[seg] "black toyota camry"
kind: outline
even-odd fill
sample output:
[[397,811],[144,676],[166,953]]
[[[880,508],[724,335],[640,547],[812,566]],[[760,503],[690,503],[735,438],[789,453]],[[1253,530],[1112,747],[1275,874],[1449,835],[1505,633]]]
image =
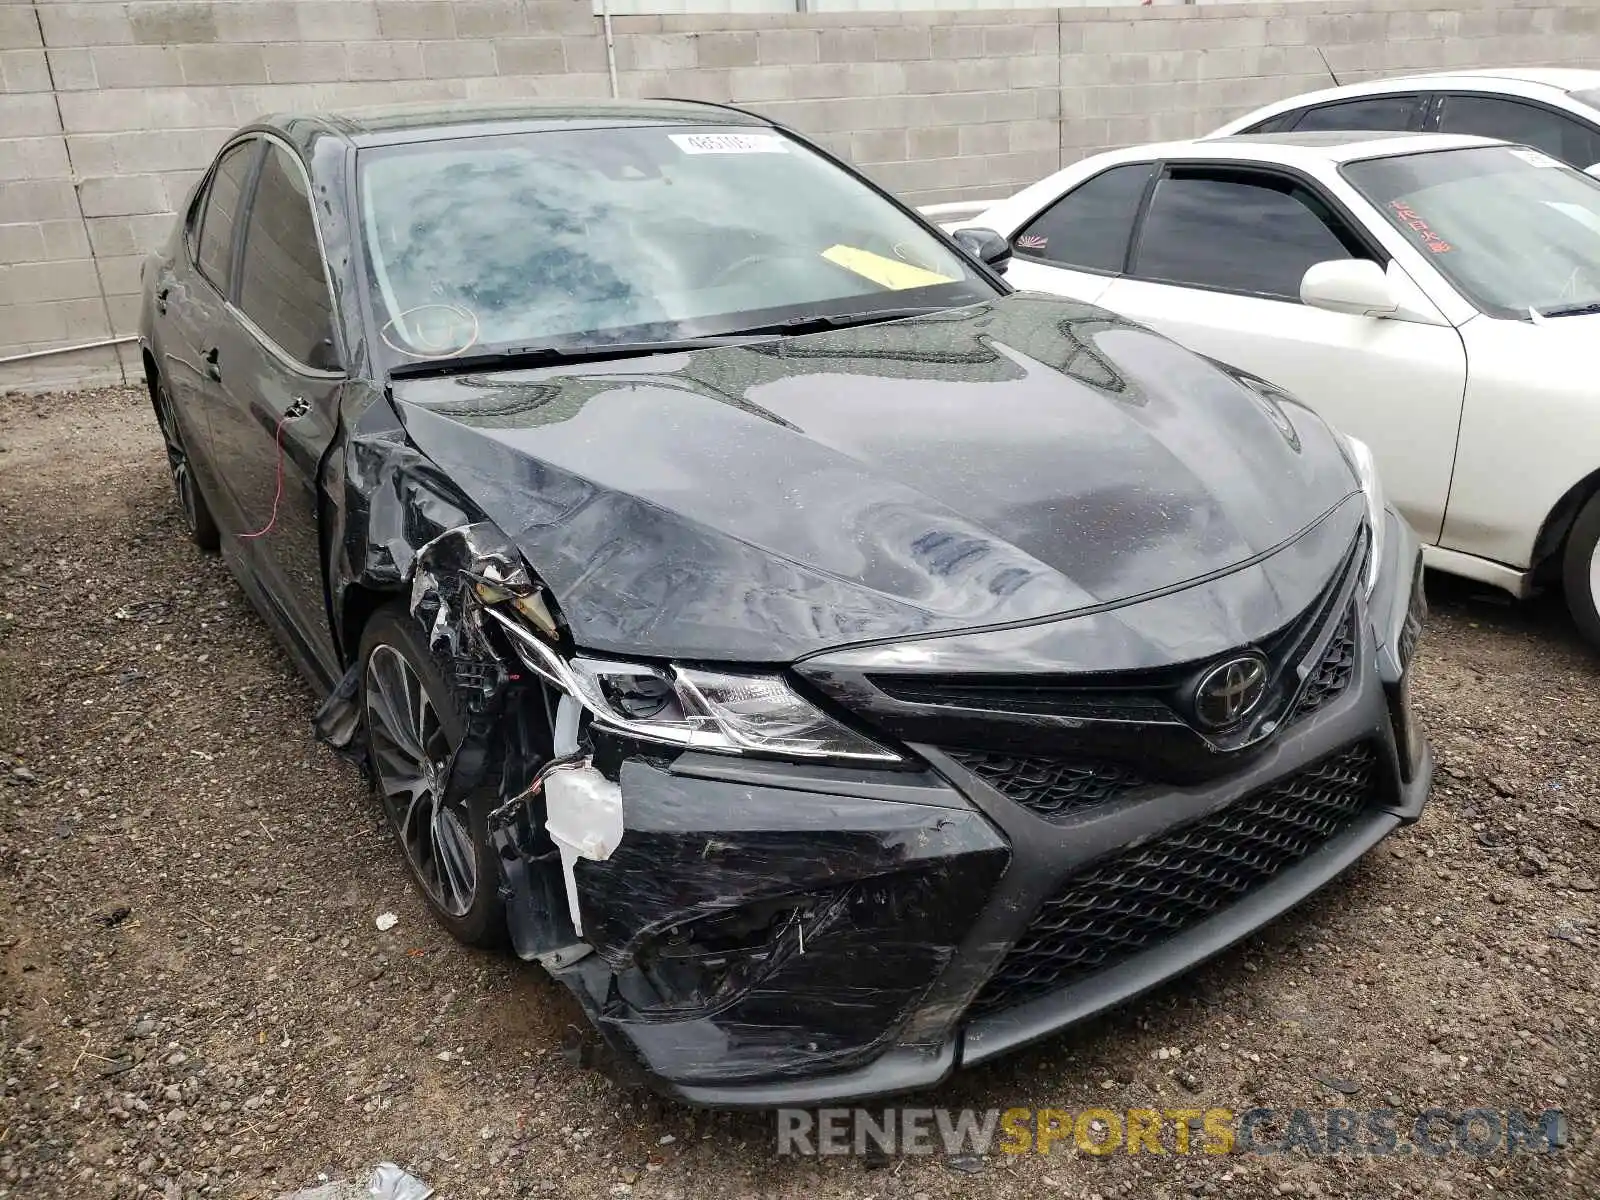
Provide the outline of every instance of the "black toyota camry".
[[143,361],[180,503],[196,542],[224,559],[322,697],[317,733],[365,764],[410,873],[443,926],[469,944],[506,943],[569,986],[625,1067],[686,1101],[727,1106],[833,1101],[925,1085],[1130,998],[1227,946],[1325,884],[1424,805],[1432,766],[1407,695],[1422,606],[1418,542],[1384,500],[1367,452],[1265,381],[1229,370],[1106,311],[1006,287],[1004,242],[978,232],[954,241],[794,132],[719,105],[652,104],[423,109],[267,118],[229,139],[144,276]]

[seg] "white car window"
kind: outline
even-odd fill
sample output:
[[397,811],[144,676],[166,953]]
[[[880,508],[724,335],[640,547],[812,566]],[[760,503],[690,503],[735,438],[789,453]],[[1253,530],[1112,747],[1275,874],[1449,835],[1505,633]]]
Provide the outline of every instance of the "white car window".
[[1347,165],[1343,174],[1399,229],[1414,240],[1444,276],[1481,310],[1497,316],[1557,315],[1600,307],[1600,182],[1539,152],[1517,147],[1487,146],[1376,159]]
[[1123,269],[1133,224],[1152,169],[1151,162],[1119,165],[1092,177],[1045,209],[1013,238],[1013,248],[1018,254],[1078,269],[1115,273]]
[[1318,106],[1303,111],[1298,121],[1284,126],[1297,132],[1331,130],[1398,131],[1421,129],[1422,97],[1416,93],[1365,97]]
[[1450,94],[1443,97],[1439,123],[1440,132],[1479,135],[1535,147],[1582,169],[1600,160],[1600,135],[1592,128],[1573,119],[1540,106],[1492,96]]
[[1318,196],[1302,185],[1286,178],[1219,168],[1176,168],[1158,183],[1140,233],[1131,274],[1138,278],[1298,301],[1301,280],[1309,266],[1322,261],[1349,258],[1358,245],[1353,237],[1338,228],[1338,219]]

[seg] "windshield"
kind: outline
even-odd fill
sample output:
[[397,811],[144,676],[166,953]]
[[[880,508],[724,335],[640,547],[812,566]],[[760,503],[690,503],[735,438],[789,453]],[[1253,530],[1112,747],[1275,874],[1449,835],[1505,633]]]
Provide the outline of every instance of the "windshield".
[[1448,279],[1482,310],[1495,316],[1527,318],[1531,311],[1545,315],[1600,305],[1600,182],[1530,148],[1488,146],[1370,160],[1345,165],[1344,174],[1402,233],[1411,238]]
[[1600,89],[1592,88],[1567,92],[1570,98],[1591,108],[1600,109]]
[[368,149],[360,152],[358,192],[370,290],[381,338],[406,361],[511,347],[653,341],[726,332],[793,317],[988,300],[998,293],[953,250],[855,178],[786,136],[766,127],[655,127],[565,129]]

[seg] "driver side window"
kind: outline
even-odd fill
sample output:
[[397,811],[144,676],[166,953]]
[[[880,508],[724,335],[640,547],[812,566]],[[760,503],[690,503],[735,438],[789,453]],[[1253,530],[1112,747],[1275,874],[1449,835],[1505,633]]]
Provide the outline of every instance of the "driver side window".
[[324,369],[332,362],[332,306],[304,171],[285,149],[269,142],[251,203],[241,266],[239,306],[252,323],[281,350],[300,363]]
[[1301,279],[1310,265],[1327,260],[1372,257],[1345,223],[1316,192],[1294,179],[1227,168],[1175,167],[1158,183],[1136,247],[1131,275],[1152,281],[1261,296],[1298,302]]

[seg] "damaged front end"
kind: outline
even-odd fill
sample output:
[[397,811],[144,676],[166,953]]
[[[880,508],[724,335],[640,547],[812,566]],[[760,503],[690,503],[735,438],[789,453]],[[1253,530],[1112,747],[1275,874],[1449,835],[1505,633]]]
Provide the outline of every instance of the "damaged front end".
[[[622,1072],[693,1101],[758,1104],[788,1094],[805,1079],[859,1069],[888,1050],[939,1059],[961,1006],[927,998],[1010,860],[1000,833],[946,782],[821,710],[779,673],[730,672],[694,665],[599,660],[578,652],[550,594],[491,522],[450,528],[418,549],[411,568],[410,609],[469,718],[467,732],[440,781],[448,797],[494,789],[488,825],[511,942],[521,958],[537,961],[571,988],[608,1043]],[[354,668],[318,714],[323,736],[360,751]],[[868,1090],[885,1090],[881,1071]]]

